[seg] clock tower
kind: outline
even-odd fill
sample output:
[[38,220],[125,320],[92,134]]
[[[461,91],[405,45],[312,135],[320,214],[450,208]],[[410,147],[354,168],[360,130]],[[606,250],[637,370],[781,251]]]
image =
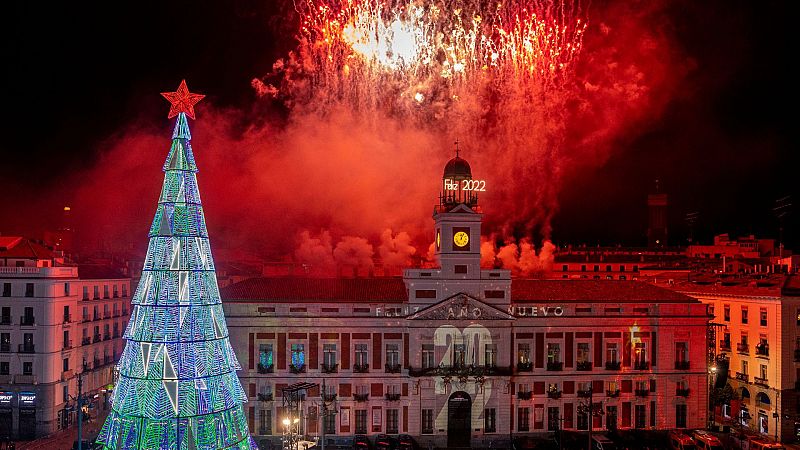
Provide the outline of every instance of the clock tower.
[[435,224],[435,253],[441,264],[442,275],[454,278],[474,278],[480,276],[480,255],[481,213],[478,207],[478,193],[485,188],[485,182],[473,179],[469,163],[458,155],[446,163],[443,173],[439,203],[435,208],[433,216]]
[[474,179],[468,162],[459,156],[457,149],[455,157],[449,160],[445,166],[441,182],[439,200],[433,211],[435,253],[441,267],[428,269],[405,269],[404,280],[409,293],[409,303],[418,305],[435,304],[459,294],[464,294],[505,311],[510,302],[510,271],[502,269],[480,269],[481,227],[482,214],[478,204],[478,195],[486,190],[485,181]]

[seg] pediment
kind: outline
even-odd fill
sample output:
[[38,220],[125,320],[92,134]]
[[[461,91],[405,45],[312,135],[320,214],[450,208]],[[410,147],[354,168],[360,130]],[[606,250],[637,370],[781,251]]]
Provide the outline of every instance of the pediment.
[[466,205],[467,204],[460,203],[452,209],[447,212],[450,213],[475,213],[475,211],[471,208]]
[[409,320],[514,320],[515,318],[507,313],[472,297],[466,294],[460,293],[427,307],[408,317]]

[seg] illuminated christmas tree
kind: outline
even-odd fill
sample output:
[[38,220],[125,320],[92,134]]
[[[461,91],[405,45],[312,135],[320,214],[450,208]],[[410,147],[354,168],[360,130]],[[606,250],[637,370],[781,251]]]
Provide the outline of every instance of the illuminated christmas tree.
[[256,449],[249,433],[243,406],[246,396],[236,374],[240,367],[230,344],[196,178],[197,168],[190,144],[191,136],[186,116],[194,118],[194,105],[204,96],[190,93],[183,80],[176,92],[161,94],[172,103],[169,118],[177,116],[170,151],[163,167],[165,177],[155,216],[149,234],[149,245],[140,281],[131,302],[132,312],[124,337],[127,342],[118,365],[119,378],[113,393],[112,409],[96,441],[108,449]]

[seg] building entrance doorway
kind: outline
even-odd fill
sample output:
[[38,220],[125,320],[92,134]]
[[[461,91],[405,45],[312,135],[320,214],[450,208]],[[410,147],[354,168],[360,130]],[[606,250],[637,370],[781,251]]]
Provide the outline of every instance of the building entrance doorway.
[[471,439],[471,397],[465,392],[459,391],[452,394],[448,401],[448,447],[453,448],[469,448]]

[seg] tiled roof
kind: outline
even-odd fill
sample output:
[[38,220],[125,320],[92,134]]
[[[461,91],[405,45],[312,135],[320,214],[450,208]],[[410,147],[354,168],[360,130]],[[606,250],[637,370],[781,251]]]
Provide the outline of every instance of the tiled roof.
[[117,269],[111,266],[94,264],[84,264],[78,266],[78,275],[79,279],[91,280],[98,279],[125,279],[130,278]]
[[367,302],[385,301],[404,302],[408,300],[405,285],[401,278],[352,278],[264,277],[247,279],[229,286],[221,290],[222,298],[227,301],[239,301],[246,302],[256,300],[260,300],[268,302],[314,302],[318,301]]
[[53,252],[45,246],[20,237],[5,236],[0,238],[0,258],[36,259],[50,259],[54,258]]
[[[240,302],[260,301],[269,302],[336,302],[380,302],[384,301],[407,302],[407,294],[404,282],[401,278],[319,278],[265,277],[245,280],[222,289],[221,294],[225,301]],[[692,298],[676,292],[636,281],[596,280],[546,280],[512,279],[512,303],[521,303],[547,301],[571,302],[595,302],[599,301],[620,302],[695,302]]]
[[543,301],[590,302],[606,301],[611,302],[656,302],[665,303],[696,302],[693,298],[673,291],[637,281],[615,280],[547,280],[513,279],[511,294],[512,303],[522,303]]

